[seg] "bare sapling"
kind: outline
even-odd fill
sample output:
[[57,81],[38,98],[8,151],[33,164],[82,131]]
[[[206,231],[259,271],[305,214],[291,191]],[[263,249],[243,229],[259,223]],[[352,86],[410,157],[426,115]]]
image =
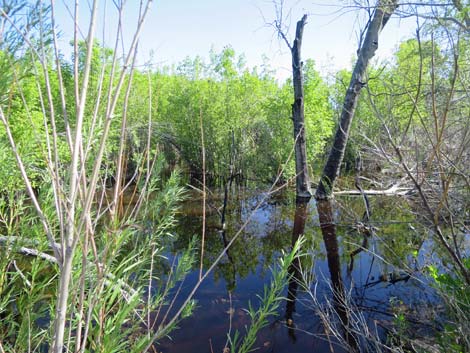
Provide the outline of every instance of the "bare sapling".
[[[93,209],[93,202],[99,198],[102,182],[103,158],[109,143],[111,129],[122,90],[126,82],[131,85],[131,74],[134,68],[138,39],[153,0],[140,2],[141,9],[130,42],[122,54],[118,56],[118,48],[122,41],[123,25],[122,17],[124,9],[123,5],[115,3],[113,9],[117,15],[114,55],[110,63],[103,64],[102,74],[98,78],[92,77],[97,86],[91,86],[92,76],[93,54],[96,49],[97,22],[107,14],[100,14],[101,9],[98,0],[91,3],[88,23],[84,32],[80,25],[81,5],[76,1],[71,12],[74,29],[74,37],[72,41],[74,58],[73,67],[73,104],[65,96],[71,92],[66,87],[56,25],[57,7],[54,1],[49,4],[50,9],[40,8],[37,38],[34,42],[16,24],[15,20],[6,13],[1,14],[22,39],[33,61],[40,94],[40,104],[43,108],[43,124],[46,132],[44,158],[54,197],[53,212],[43,210],[46,206],[36,194],[22,154],[13,136],[9,119],[0,106],[0,117],[28,194],[44,230],[58,266],[59,279],[52,337],[52,351],[57,353],[72,350],[76,352],[85,351],[88,341],[86,337],[92,313],[92,306],[85,310],[86,296],[99,295],[100,284],[94,288],[95,292],[85,293],[86,281],[93,266],[101,279],[101,284],[109,280],[109,275],[105,275],[106,252],[98,253],[96,246],[97,225],[101,221],[95,217],[101,213]],[[82,288],[77,298],[73,297],[74,302],[78,301],[78,313],[70,312],[71,294],[75,294],[74,269],[79,247],[82,255],[80,281]],[[77,331],[66,334],[67,323],[76,314],[78,318]],[[56,109],[54,86],[58,86],[60,109]],[[110,207],[115,214],[118,187]],[[119,142],[121,153],[125,145],[125,134]],[[127,114],[124,109],[122,124],[125,130]],[[104,68],[107,64],[111,69],[106,78]],[[79,33],[86,33],[82,47]],[[59,152],[61,145],[68,147],[65,153]],[[123,171],[120,164],[117,169],[119,179]],[[64,131],[59,131],[58,125],[63,126]],[[38,84],[43,78],[42,87]]]

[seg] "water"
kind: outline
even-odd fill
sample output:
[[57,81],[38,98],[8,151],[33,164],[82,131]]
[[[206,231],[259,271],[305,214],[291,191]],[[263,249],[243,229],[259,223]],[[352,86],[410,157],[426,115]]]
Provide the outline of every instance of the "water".
[[[158,352],[223,352],[229,332],[233,335],[237,329],[242,335],[250,321],[246,309],[250,303],[257,308],[264,286],[270,282],[272,268],[283,250],[287,252],[300,233],[305,235],[306,241],[302,250],[309,255],[302,258],[300,265],[310,279],[309,290],[298,288],[291,282],[289,294],[286,286],[283,295],[295,299],[295,302],[282,300],[276,317],[270,317],[268,326],[261,331],[254,348],[259,352],[302,352],[313,349],[319,352],[346,351],[339,341],[354,342],[362,347],[365,343],[360,339],[346,334],[348,326],[353,325],[359,318],[385,342],[392,322],[402,314],[418,322],[429,320],[429,311],[422,309],[436,301],[422,272],[426,265],[435,260],[432,254],[432,243],[422,238],[424,233],[401,198],[371,197],[371,217],[365,226],[373,227],[366,249],[356,255],[351,269],[351,255],[364,241],[361,225],[365,208],[361,198],[339,198],[335,204],[318,208],[313,200],[305,207],[296,207],[291,194],[272,195],[255,211],[257,205],[265,195],[258,192],[243,191],[231,194],[224,233],[220,223],[223,201],[217,191],[208,201],[204,270],[208,268],[245,221],[251,216],[250,222],[219,264],[196,293],[197,308],[192,317],[182,320],[178,330],[171,332],[171,338],[158,342]],[[202,200],[195,195],[183,205],[178,231],[178,240],[174,242],[172,252],[174,256],[182,252],[192,236],[202,234]],[[197,265],[183,284],[177,305],[185,298],[197,281],[199,273]],[[325,322],[335,323],[341,336],[338,340],[325,326]],[[340,305],[343,297],[349,298],[347,305]],[[322,321],[321,312],[330,314]],[[420,325],[420,329],[426,330],[426,325]]]

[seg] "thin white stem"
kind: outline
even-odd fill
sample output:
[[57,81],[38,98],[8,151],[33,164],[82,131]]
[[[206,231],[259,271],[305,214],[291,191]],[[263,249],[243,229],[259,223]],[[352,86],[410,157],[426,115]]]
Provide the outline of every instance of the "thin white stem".
[[202,220],[202,230],[201,249],[200,260],[199,281],[202,277],[203,267],[204,252],[205,242],[206,220],[206,165],[204,135],[203,121],[202,106],[202,102],[200,102],[200,131],[201,137],[202,159],[202,170],[203,186],[202,205],[203,209]]
[[[109,134],[111,123],[113,120],[114,113],[118,100],[120,91],[125,80],[127,71],[133,70],[133,66],[129,67],[136,52],[137,43],[148,11],[153,0],[149,0],[142,16],[139,20],[129,51],[125,60],[123,69],[121,73],[119,81],[114,91],[109,110],[107,111],[105,124],[102,135],[97,154],[95,158],[95,162],[92,174],[90,180],[90,185],[84,207],[83,214],[89,214],[95,193],[101,166],[102,159],[104,154],[107,139]],[[80,222],[79,232],[83,224],[83,218]]]
[[0,105],[0,119],[4,125],[8,140],[14,156],[27,190],[28,194],[35,209],[49,241],[50,245],[54,252],[56,258],[59,262],[62,260],[60,252],[56,245],[54,238],[46,217],[40,206],[37,198],[32,187],[32,185],[27,173],[13,137],[11,131],[9,124],[4,114],[2,107]]

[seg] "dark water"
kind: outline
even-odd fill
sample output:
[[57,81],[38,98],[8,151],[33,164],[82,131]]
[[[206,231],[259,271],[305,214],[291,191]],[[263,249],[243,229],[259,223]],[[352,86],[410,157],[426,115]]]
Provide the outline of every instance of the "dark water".
[[[245,310],[250,303],[256,308],[264,287],[271,280],[271,270],[283,250],[288,251],[300,234],[304,234],[306,239],[303,251],[308,254],[289,271],[294,275],[300,275],[297,270],[300,266],[309,278],[309,290],[299,287],[292,281],[286,285],[283,295],[292,300],[282,300],[276,317],[269,318],[269,325],[261,331],[255,346],[258,352],[304,352],[308,350],[317,352],[346,351],[345,343],[352,347],[365,345],[363,340],[347,333],[359,318],[385,342],[388,338],[388,330],[401,314],[420,323],[420,328],[425,330],[429,312],[424,308],[436,301],[422,273],[425,266],[438,260],[430,241],[426,240],[427,231],[421,229],[405,202],[401,198],[383,197],[371,198],[371,218],[364,224],[364,203],[360,197],[338,198],[334,204],[318,205],[312,200],[305,206],[296,206],[291,194],[272,195],[254,212],[255,207],[265,195],[258,192],[243,191],[231,193],[224,232],[220,225],[223,198],[217,193],[208,200],[208,208],[204,268],[208,268],[251,213],[251,221],[220,263],[196,293],[197,308],[192,316],[182,321],[178,330],[171,332],[171,339],[162,340],[157,347],[159,352],[222,352],[230,329],[232,336],[237,329],[242,335],[250,321]],[[182,252],[191,237],[202,234],[202,200],[194,194],[184,205],[179,219],[178,238],[173,245],[173,257]],[[179,298],[184,298],[198,280],[198,265],[184,282]],[[331,331],[325,327],[325,321],[337,326],[340,338],[336,339]],[[366,245],[363,233],[368,231],[370,235]],[[320,312],[331,315],[322,321]],[[368,249],[358,252],[360,245],[365,245]],[[352,265],[350,254],[357,252]]]

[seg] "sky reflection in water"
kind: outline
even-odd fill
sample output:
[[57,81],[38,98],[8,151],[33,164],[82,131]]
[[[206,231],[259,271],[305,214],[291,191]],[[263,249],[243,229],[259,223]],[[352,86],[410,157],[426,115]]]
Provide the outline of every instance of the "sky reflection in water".
[[[376,236],[369,238],[368,249],[355,256],[353,270],[349,273],[350,255],[364,240],[354,227],[361,220],[364,210],[361,198],[341,198],[331,207],[336,235],[333,240],[338,244],[339,256],[331,258],[331,243],[329,247],[330,260],[337,263],[344,291],[350,295],[359,311],[371,325],[378,323],[378,332],[384,334],[383,327],[392,319],[391,315],[406,304],[417,309],[436,299],[425,284],[419,270],[432,258],[432,244],[425,243],[419,238],[415,221],[404,208],[402,201],[394,198],[376,197],[371,200],[371,225],[376,227]],[[160,342],[158,349],[162,352],[222,352],[230,326],[230,313],[232,313],[232,336],[235,329],[243,333],[250,322],[245,309],[250,301],[257,308],[259,301],[257,296],[262,294],[264,285],[270,282],[270,271],[282,249],[289,251],[294,234],[294,221],[300,214],[290,195],[279,195],[271,198],[256,211],[241,237],[235,242],[228,255],[203,284],[196,294],[197,308],[193,316],[183,321],[178,330],[172,333],[171,338]],[[287,317],[293,320],[290,328],[286,320],[286,300],[281,304],[278,316],[270,318],[270,324],[260,334],[257,343],[258,352],[301,352],[314,349],[319,352],[330,351],[330,343],[337,353],[343,351],[331,336],[329,343],[323,324],[316,313],[326,300],[333,298],[333,289],[332,262],[328,266],[326,241],[321,231],[317,206],[312,199],[304,211],[300,211],[305,217],[306,250],[309,256],[301,260],[303,269],[311,268],[311,290],[316,293],[317,303],[300,287],[296,293],[295,312]],[[178,240],[174,243],[173,254],[178,254],[193,235],[201,233],[202,217],[199,213],[201,201],[191,197],[183,208],[178,231]],[[220,226],[220,215],[214,210],[223,203],[216,197],[208,202],[211,206],[207,220],[205,259],[204,267],[208,268],[225,244]],[[263,196],[244,193],[231,198],[227,221],[226,237],[230,240]],[[196,267],[184,283],[181,298],[188,294],[199,276]],[[417,317],[426,316],[425,312],[417,313]],[[287,284],[284,294],[287,298]]]

